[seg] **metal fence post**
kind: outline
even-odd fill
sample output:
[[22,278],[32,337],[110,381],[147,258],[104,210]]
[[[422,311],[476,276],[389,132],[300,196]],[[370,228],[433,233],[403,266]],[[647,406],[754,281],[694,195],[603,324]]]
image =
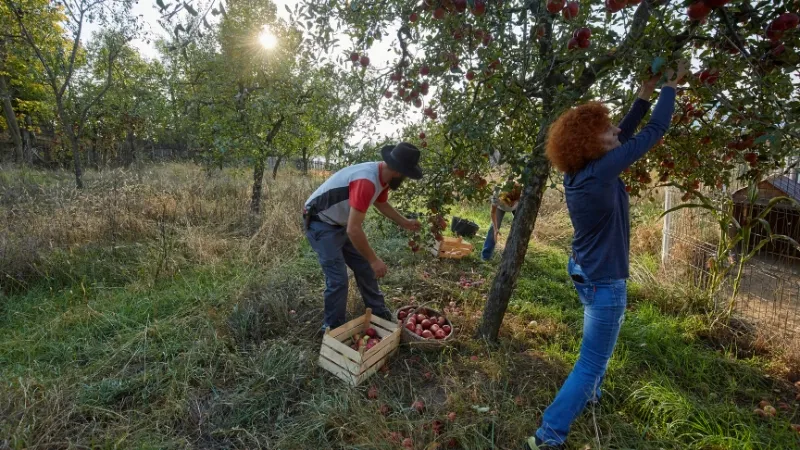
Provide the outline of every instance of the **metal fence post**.
[[[665,214],[664,218],[662,236],[662,244],[661,259],[662,267],[665,266],[668,260],[671,244],[671,225],[672,219],[671,214]],[[668,186],[665,190],[664,210],[667,211],[672,208],[672,189]]]

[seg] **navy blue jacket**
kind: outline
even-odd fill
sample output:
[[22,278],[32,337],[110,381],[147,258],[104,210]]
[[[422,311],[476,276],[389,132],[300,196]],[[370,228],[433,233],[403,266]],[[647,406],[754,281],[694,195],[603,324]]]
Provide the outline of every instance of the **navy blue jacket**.
[[603,281],[629,278],[630,219],[629,214],[629,198],[623,181],[619,178],[622,172],[640,158],[662,138],[668,129],[674,109],[676,91],[670,87],[663,87],[649,122],[637,135],[632,135],[651,106],[646,100],[637,99],[619,126],[621,130],[619,137],[621,145],[588,164],[581,170],[571,174],[565,174],[564,183],[567,204],[574,230],[573,255],[585,274],[593,281]]

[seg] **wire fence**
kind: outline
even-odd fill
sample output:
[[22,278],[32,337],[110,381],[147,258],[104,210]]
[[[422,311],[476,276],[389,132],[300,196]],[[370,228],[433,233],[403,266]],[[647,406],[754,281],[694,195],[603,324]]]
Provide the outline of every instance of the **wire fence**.
[[[733,284],[738,271],[733,269],[724,281],[714,300],[714,308],[719,312],[726,311],[732,304],[734,314],[755,324],[786,344],[797,345],[800,337],[800,252],[786,239],[773,239],[778,234],[800,241],[800,208],[785,202],[776,206],[764,216],[764,221],[753,228],[749,242],[741,242],[723,264],[736,264],[742,256],[754,251],[754,256],[744,264],[738,292],[733,296]],[[712,279],[711,273],[722,231],[731,234],[731,230],[722,230],[709,211],[699,208],[686,208],[674,212],[665,217],[662,253],[663,266],[675,277],[700,289],[708,290]],[[735,186],[724,194],[734,202],[733,217],[742,224],[763,212],[772,198],[783,196],[800,199],[800,185],[793,176],[772,177],[759,184],[757,199],[752,204],[746,194],[746,186]],[[680,191],[668,189],[665,194],[665,207],[674,207],[682,203]],[[770,242],[756,250],[765,239]]]

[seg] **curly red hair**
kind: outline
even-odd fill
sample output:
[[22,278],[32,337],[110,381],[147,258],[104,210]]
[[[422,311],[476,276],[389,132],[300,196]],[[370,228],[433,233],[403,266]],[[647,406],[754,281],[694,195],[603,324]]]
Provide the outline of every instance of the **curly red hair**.
[[590,102],[571,109],[560,116],[551,126],[548,132],[545,155],[559,171],[566,173],[574,173],[584,168],[589,162],[602,156],[606,151],[599,137],[610,125],[609,109],[599,102]]

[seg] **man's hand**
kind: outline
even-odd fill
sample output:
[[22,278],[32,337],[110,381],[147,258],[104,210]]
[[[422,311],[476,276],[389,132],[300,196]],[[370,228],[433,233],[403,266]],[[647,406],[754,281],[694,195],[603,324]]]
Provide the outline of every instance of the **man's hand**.
[[376,279],[382,278],[387,274],[388,269],[385,263],[377,256],[373,261],[370,262],[370,265],[373,270],[375,274]]
[[408,219],[403,222],[401,226],[405,229],[415,232],[418,232],[421,228],[421,226],[420,222],[414,219]]
[[498,230],[496,228],[494,231],[494,241],[497,242],[499,242],[498,241],[500,234]]

